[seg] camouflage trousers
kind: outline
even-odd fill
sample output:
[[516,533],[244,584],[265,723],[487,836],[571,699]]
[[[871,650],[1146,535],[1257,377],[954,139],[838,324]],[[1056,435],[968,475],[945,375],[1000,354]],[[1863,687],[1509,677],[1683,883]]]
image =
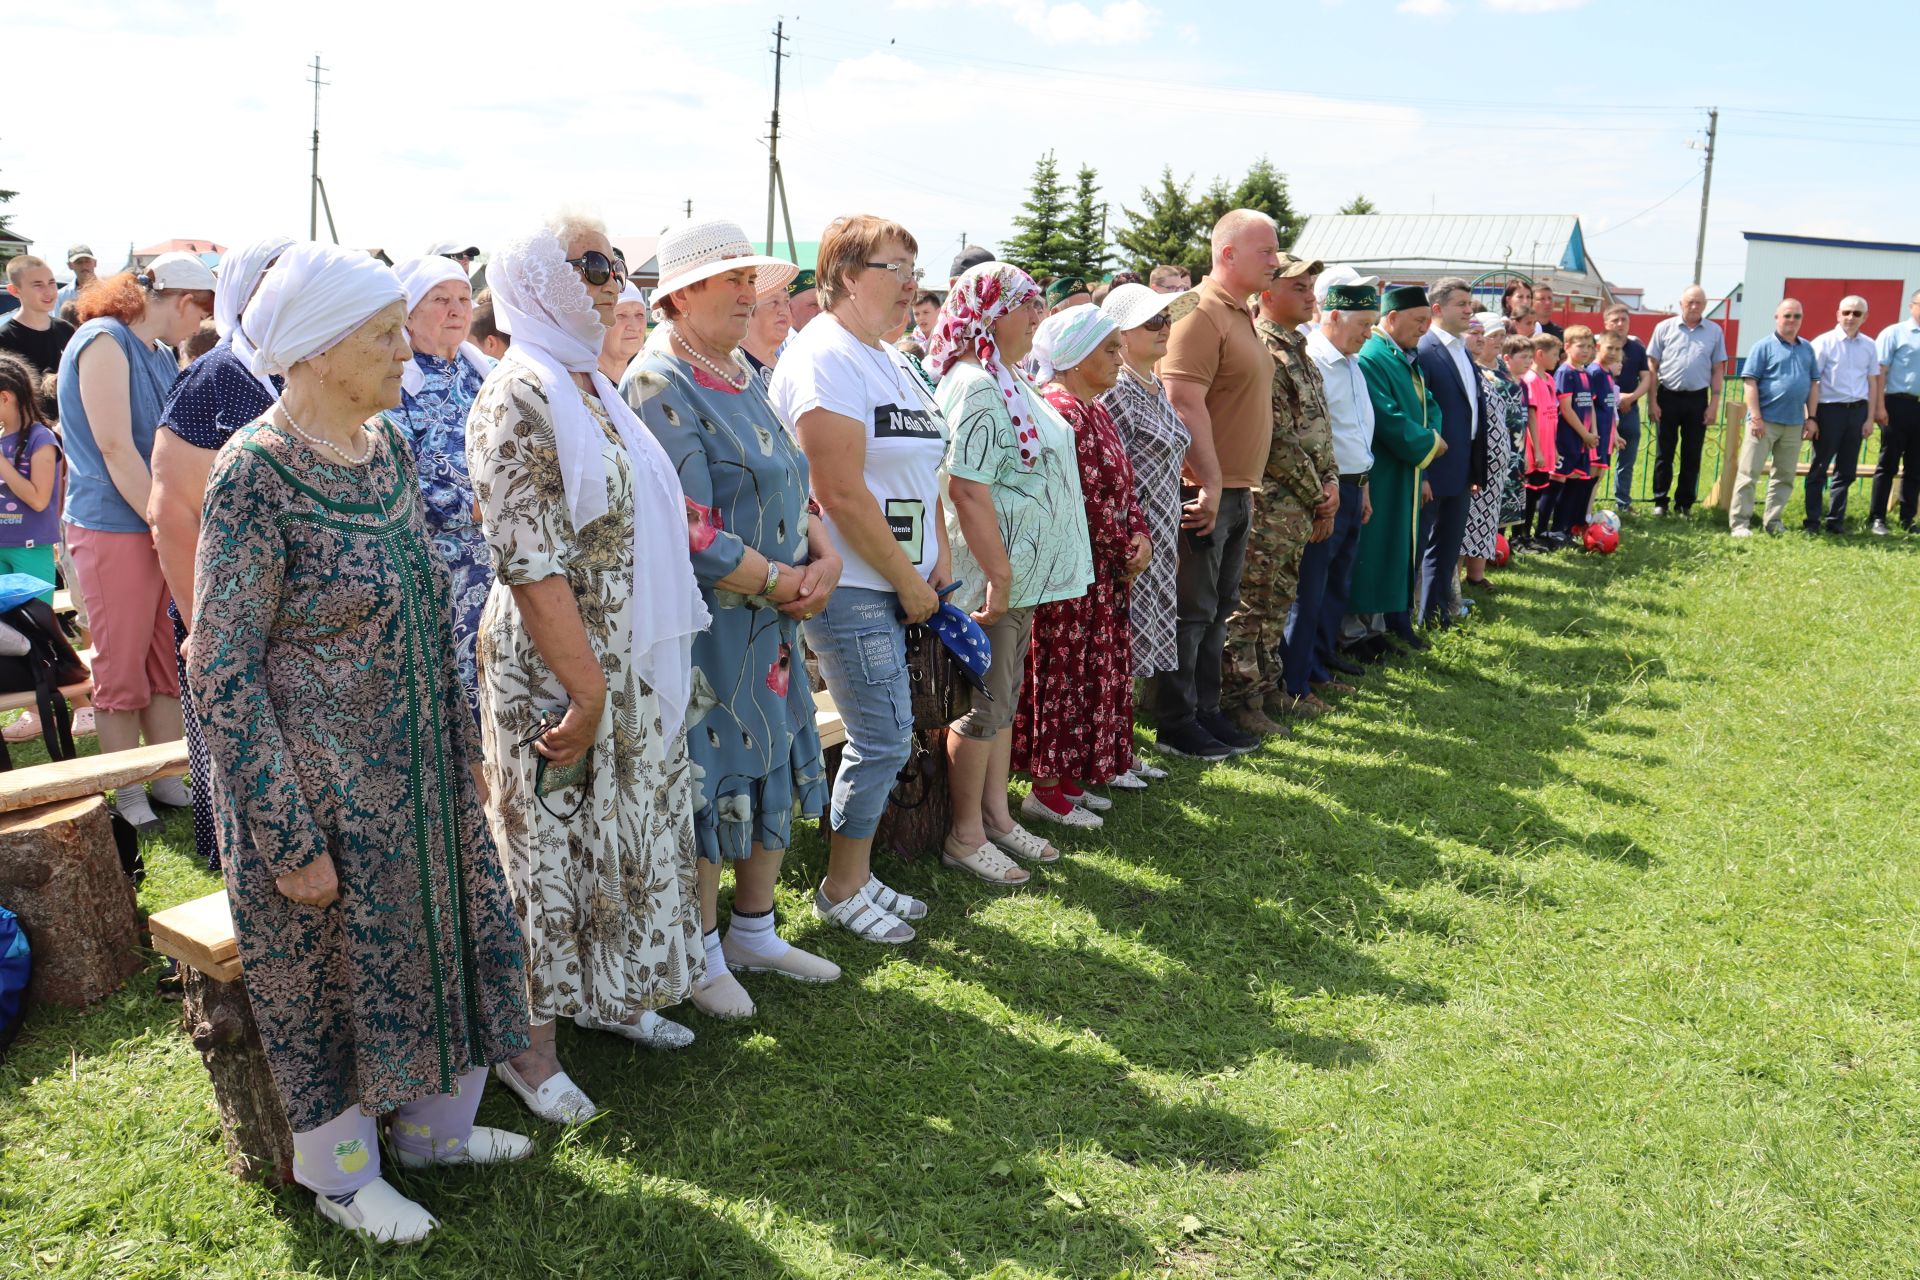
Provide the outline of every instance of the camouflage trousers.
[[1221,707],[1257,705],[1280,689],[1282,682],[1280,654],[1288,614],[1296,595],[1302,554],[1311,537],[1312,513],[1290,496],[1267,493],[1257,498],[1250,528],[1237,610],[1229,617],[1223,665]]

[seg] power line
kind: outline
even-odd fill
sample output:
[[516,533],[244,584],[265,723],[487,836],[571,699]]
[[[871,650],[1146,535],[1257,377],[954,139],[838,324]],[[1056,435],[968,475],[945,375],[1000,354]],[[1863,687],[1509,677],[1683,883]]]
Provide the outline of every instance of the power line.
[[1611,223],[1604,227],[1593,230],[1589,234],[1593,236],[1604,235],[1637,220],[1672,200],[1700,177],[1700,173],[1696,171],[1688,176],[1682,183],[1658,201],[1630,217]]

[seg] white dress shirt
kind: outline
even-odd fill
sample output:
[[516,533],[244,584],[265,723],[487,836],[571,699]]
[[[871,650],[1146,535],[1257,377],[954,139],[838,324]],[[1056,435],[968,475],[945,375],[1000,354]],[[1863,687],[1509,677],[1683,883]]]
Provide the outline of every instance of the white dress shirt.
[[1879,354],[1874,342],[1862,333],[1849,338],[1838,325],[1812,341],[1819,374],[1822,404],[1845,404],[1869,400],[1871,391],[1870,379],[1879,373]]
[[1476,438],[1479,430],[1478,413],[1478,377],[1475,366],[1465,346],[1463,335],[1454,335],[1436,324],[1432,330],[1448,351],[1459,374],[1470,408],[1470,438]]
[[1342,477],[1371,471],[1373,456],[1371,445],[1375,429],[1375,414],[1365,379],[1355,357],[1342,354],[1320,329],[1307,338],[1307,352],[1321,370],[1327,406],[1331,422],[1336,469]]

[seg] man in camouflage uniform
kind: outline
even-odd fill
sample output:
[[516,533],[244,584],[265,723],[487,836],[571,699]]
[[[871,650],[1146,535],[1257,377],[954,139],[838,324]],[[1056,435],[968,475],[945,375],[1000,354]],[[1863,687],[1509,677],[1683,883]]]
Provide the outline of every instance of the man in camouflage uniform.
[[1280,658],[1287,617],[1296,593],[1301,555],[1307,545],[1330,535],[1338,496],[1338,476],[1333,456],[1331,427],[1321,375],[1297,327],[1313,317],[1313,283],[1323,264],[1282,255],[1273,280],[1259,296],[1256,329],[1276,361],[1272,393],[1272,444],[1250,530],[1239,607],[1229,620],[1222,701],[1242,728],[1254,733],[1285,733],[1270,717],[1284,712],[1290,702],[1282,688]]

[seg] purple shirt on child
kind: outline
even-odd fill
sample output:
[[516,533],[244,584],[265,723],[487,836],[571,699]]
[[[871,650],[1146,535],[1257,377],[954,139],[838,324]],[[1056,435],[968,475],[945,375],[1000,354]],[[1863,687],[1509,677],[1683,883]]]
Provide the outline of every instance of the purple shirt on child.
[[[59,539],[61,495],[57,484],[45,508],[37,512],[12,492],[9,486],[0,483],[0,546],[17,548],[26,547],[53,546]],[[26,478],[31,478],[32,456],[44,446],[53,446],[57,452],[54,464],[57,469],[59,441],[49,427],[35,422],[28,430],[27,443],[16,469]],[[17,433],[0,438],[0,448],[11,460]]]

